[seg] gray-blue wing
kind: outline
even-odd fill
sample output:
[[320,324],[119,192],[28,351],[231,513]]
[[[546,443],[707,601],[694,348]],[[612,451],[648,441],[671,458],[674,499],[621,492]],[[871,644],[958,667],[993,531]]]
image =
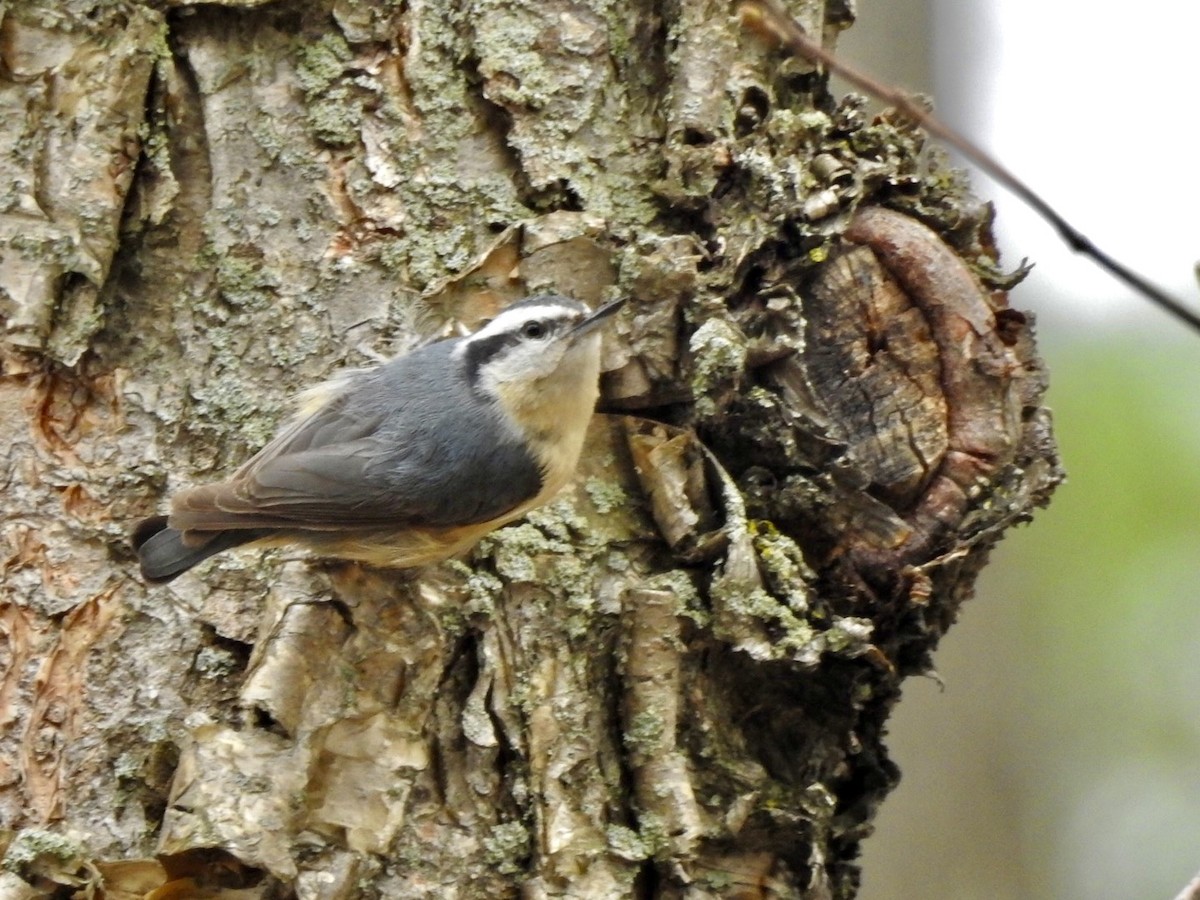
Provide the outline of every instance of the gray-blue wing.
[[273,528],[330,531],[412,525],[437,527],[470,524],[495,519],[536,495],[542,486],[538,463],[489,404],[480,404],[467,381],[444,377],[452,361],[447,343],[430,345],[379,369],[353,376],[318,411],[289,425],[228,481],[189,490],[174,497],[170,519],[172,528],[196,531]]

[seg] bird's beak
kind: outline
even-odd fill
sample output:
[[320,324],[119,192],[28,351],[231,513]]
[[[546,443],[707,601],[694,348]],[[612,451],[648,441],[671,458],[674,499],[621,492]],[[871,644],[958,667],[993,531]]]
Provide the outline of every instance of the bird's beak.
[[574,326],[570,333],[572,341],[576,340],[600,327],[625,304],[625,298],[619,298],[592,312]]

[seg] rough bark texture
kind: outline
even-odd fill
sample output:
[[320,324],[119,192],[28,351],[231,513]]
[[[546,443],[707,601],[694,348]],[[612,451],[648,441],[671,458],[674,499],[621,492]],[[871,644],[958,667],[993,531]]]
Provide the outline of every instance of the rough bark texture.
[[[5,513],[0,522],[0,821],[7,830],[0,896],[190,897],[201,886],[228,897],[852,897],[858,844],[897,775],[881,739],[902,678],[922,671],[1001,533],[1045,500],[1059,475],[1027,320],[1008,306],[983,207],[904,122],[866,119],[858,102],[831,99],[822,79],[743,32],[724,3],[296,0],[215,3],[37,0],[0,6],[0,296]],[[224,474],[268,437],[300,387],[442,331],[475,324],[509,299],[549,287],[593,303],[613,294],[632,298],[606,350],[605,396],[576,485],[553,505],[488,538],[471,559],[412,576],[334,564],[316,568],[296,554],[231,554],[161,590],[141,586],[124,536],[131,520],[158,510],[170,490]],[[830,42],[852,17],[840,0],[793,0],[798,20]]]

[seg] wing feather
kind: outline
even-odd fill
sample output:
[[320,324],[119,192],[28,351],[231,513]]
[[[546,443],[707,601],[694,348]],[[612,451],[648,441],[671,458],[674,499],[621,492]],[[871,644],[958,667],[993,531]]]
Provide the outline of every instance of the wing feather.
[[536,461],[493,410],[481,409],[465,378],[459,391],[447,391],[429,375],[454,361],[446,344],[432,344],[379,368],[347,378],[332,397],[310,414],[294,420],[227,481],[183,491],[173,501],[169,525],[180,530],[208,531],[261,528],[330,531],[415,525],[450,526],[486,521],[507,513],[539,491],[542,477]]

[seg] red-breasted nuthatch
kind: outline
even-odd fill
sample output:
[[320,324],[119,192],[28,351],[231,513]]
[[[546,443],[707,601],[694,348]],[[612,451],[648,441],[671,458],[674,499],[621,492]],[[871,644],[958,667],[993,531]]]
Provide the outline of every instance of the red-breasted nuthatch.
[[441,561],[467,549],[490,531],[549,501],[567,482],[575,470],[599,390],[601,326],[624,303],[620,299],[593,312],[581,303],[557,295],[529,297],[508,307],[474,334],[428,344],[373,369],[351,372],[304,393],[298,415],[226,481],[185,490],[172,498],[170,514],[142,520],[131,537],[147,582],[167,582],[213,554],[241,545],[301,544],[320,555],[401,568]]

